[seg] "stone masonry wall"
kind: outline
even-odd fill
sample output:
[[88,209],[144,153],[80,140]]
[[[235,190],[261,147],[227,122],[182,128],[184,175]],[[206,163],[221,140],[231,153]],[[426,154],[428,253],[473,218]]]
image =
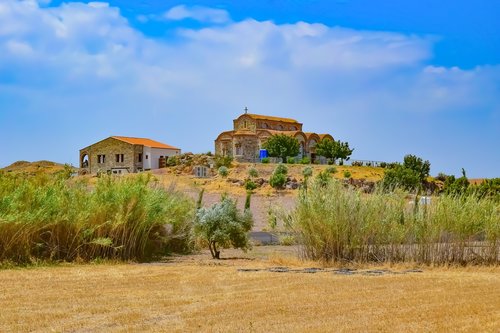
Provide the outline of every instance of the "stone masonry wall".
[[[109,138],[81,150],[81,153],[88,153],[89,164],[88,171],[93,174],[100,172],[106,172],[114,168],[127,168],[131,172],[136,172],[138,167],[142,167],[142,163],[138,163],[138,154],[142,152],[143,146],[136,146],[113,138]],[[116,162],[116,154],[124,154],[124,162]],[[98,155],[105,155],[105,163],[98,163]]]
[[238,156],[239,161],[254,162],[256,157],[258,157],[259,150],[258,139],[256,136],[237,136],[234,140],[235,147],[237,144],[241,145],[241,152],[242,154]]

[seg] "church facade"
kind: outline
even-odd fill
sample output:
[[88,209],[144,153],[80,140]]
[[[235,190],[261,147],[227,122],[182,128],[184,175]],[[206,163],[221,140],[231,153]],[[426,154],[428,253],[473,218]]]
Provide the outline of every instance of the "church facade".
[[223,132],[215,139],[215,153],[224,156],[231,156],[236,160],[242,162],[254,162],[258,160],[260,150],[269,137],[276,134],[284,134],[296,138],[300,146],[300,152],[298,157],[309,157],[313,162],[316,157],[315,150],[315,146],[317,142],[325,138],[334,139],[330,134],[319,134],[311,132],[304,132],[302,128],[303,124],[294,119],[245,113],[233,120],[233,130]]

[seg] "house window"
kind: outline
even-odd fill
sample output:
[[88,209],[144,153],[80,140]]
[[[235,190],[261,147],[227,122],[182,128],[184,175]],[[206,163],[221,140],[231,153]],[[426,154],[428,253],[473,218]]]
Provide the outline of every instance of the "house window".
[[106,163],[105,162],[105,155],[97,155],[99,165],[100,164]]
[[115,155],[116,159],[116,162],[119,163],[123,163],[124,161],[124,154],[117,154]]
[[146,153],[145,157],[146,161],[148,159],[148,155]]
[[142,153],[139,153],[138,156],[138,162],[142,162]]

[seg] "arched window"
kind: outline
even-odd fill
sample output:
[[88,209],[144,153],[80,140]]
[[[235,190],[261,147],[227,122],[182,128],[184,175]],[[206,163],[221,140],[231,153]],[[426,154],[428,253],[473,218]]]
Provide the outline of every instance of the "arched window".
[[87,168],[89,165],[88,153],[87,155],[86,153],[82,155],[81,162],[81,168]]

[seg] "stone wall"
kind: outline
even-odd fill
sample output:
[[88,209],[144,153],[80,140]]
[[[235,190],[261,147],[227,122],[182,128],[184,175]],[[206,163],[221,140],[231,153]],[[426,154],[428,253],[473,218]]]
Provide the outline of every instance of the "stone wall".
[[[234,140],[235,150],[235,155],[239,161],[249,162],[253,162],[257,158],[259,153],[259,149],[258,138],[255,136],[237,136]],[[236,145],[240,145],[240,150],[236,149]]]
[[[138,154],[143,152],[143,146],[137,146],[112,138],[108,138],[81,150],[80,153],[80,162],[84,154],[87,154],[89,163],[86,169],[88,173],[94,174],[100,172],[107,172],[114,168],[125,168],[129,170],[129,172],[137,172],[137,168],[142,168],[142,163],[138,161]],[[116,154],[123,154],[124,158],[123,162],[116,162]],[[104,163],[98,163],[98,155],[104,155],[105,159]]]

